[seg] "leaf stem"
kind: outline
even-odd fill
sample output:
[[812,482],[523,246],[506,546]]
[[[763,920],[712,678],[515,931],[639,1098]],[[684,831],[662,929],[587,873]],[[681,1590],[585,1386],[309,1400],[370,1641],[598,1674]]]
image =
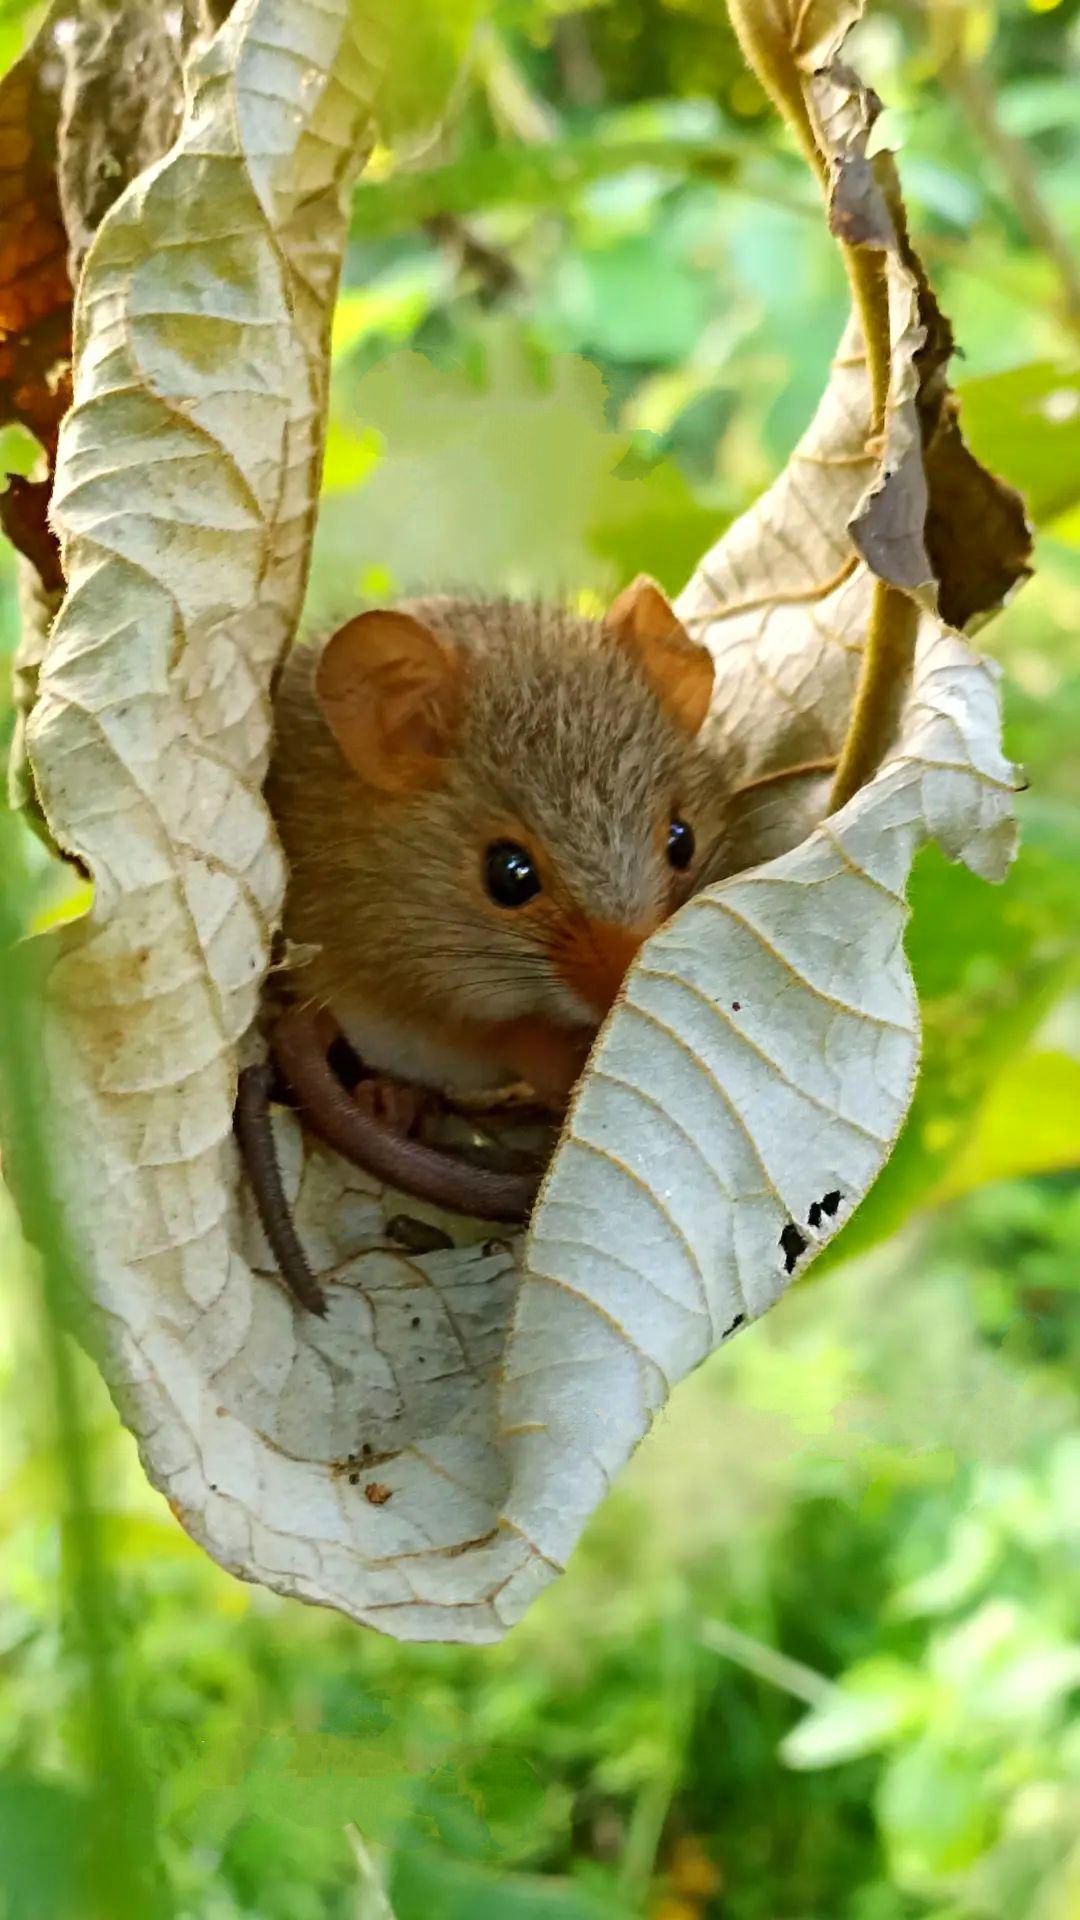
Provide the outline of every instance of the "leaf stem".
[[878,250],[869,250],[841,243],[840,247],[862,336],[870,394],[871,417],[870,439],[879,439],[884,431],[887,413],[891,365],[891,338],[888,282],[884,255]]
[[702,1644],[773,1686],[813,1708],[821,1708],[834,1700],[840,1690],[832,1682],[812,1669],[736,1628],[724,1620],[710,1619],[703,1624],[700,1634]]
[[875,772],[892,729],[899,701],[906,687],[912,665],[918,621],[918,607],[905,593],[876,579],[857,687],[842,753],[829,797],[827,812],[832,813],[844,805]]
[[[857,689],[827,809],[832,813],[872,775],[881,757],[900,695],[910,674],[918,616],[916,607],[902,592],[875,579]],[[729,0],[729,10],[744,56],[797,139],[827,201],[831,183],[829,166],[821,145],[792,38],[791,17],[782,0]],[[871,444],[882,445],[887,417],[891,370],[891,334],[887,264],[884,252],[839,242],[862,338],[869,386]]]
[[[874,773],[892,729],[898,703],[910,677],[918,622],[918,607],[905,593],[875,578],[866,635],[852,709],[826,811],[832,813],[845,804]],[[872,438],[880,442],[885,431],[891,368],[891,339],[888,280],[884,253],[842,245],[842,250],[862,335],[870,393]]]

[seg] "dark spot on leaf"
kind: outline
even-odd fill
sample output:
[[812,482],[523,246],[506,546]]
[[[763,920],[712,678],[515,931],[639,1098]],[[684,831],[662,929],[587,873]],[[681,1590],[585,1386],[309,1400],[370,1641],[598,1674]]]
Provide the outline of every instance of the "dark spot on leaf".
[[348,1476],[349,1484],[355,1486],[359,1484],[360,1478],[359,1472],[354,1470],[349,1472]]
[[794,1222],[789,1222],[783,1229],[779,1238],[779,1244],[785,1256],[785,1273],[792,1274],[798,1260],[807,1247],[808,1241]]
[[733,1001],[731,1004],[732,1011],[737,1012],[741,1011],[741,1002],[737,1001]]
[[445,1230],[434,1224],[405,1214],[398,1214],[387,1223],[387,1236],[410,1252],[418,1254],[446,1250],[453,1246],[453,1239]]
[[724,1329],[721,1338],[725,1339],[736,1331],[739,1327],[745,1323],[746,1315],[740,1312],[733,1319],[727,1328]]
[[421,1324],[421,1317],[417,1315],[411,1318],[410,1324],[413,1329],[418,1329]]
[[832,1190],[823,1197],[821,1204],[822,1208],[827,1215],[834,1216],[838,1211],[842,1196],[838,1190]]
[[815,1201],[811,1206],[808,1212],[808,1223],[811,1228],[816,1229],[820,1226],[822,1217],[822,1208],[821,1203]]

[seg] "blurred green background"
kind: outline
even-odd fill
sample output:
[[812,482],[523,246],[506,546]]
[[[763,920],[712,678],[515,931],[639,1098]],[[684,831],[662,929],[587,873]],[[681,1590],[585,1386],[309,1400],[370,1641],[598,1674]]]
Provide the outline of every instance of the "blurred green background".
[[[567,1574],[501,1648],[406,1648],[231,1580],[202,1558],[151,1490],[97,1378],[61,1336],[1,1198],[0,1914],[4,1920],[388,1920],[429,1920],[1075,1920],[1080,1912],[1080,1019],[1077,994],[1080,834],[1080,0],[1011,0],[1003,6],[877,6],[858,35],[858,64],[887,100],[915,234],[964,349],[957,376],[975,451],[1026,493],[1039,538],[1037,577],[982,638],[1003,665],[1009,748],[1028,770],[1021,856],[1005,889],[989,889],[928,852],[917,866],[910,945],[927,1023],[924,1078],[895,1160],[834,1247],[774,1313],[687,1382],[588,1533]],[[640,568],[676,590],[706,544],[774,476],[811,412],[846,312],[843,275],[811,185],[742,64],[717,0],[497,0],[436,142],[406,136],[359,191],[335,342],[336,382],[309,620],[425,583],[605,596]],[[7,920],[40,925],[65,897],[42,857],[6,837]],[[0,68],[42,11],[11,3],[0,19]],[[13,574],[0,555],[0,648],[16,640]],[[0,465],[26,467],[31,449],[7,433]]]

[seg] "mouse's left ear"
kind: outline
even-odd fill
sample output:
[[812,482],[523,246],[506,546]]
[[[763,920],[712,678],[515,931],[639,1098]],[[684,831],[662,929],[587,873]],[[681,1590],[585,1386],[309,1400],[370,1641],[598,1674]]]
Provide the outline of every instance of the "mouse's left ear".
[[457,651],[409,613],[378,608],[355,617],[331,636],[322,650],[315,672],[315,694],[320,710],[346,760],[367,785],[388,793],[414,792],[439,783],[460,710],[462,667]]
[[713,688],[714,666],[709,650],[690,639],[660,587],[649,576],[639,575],[614,601],[605,617],[604,626],[632,653],[664,711],[679,729],[691,737],[697,733],[708,711]]

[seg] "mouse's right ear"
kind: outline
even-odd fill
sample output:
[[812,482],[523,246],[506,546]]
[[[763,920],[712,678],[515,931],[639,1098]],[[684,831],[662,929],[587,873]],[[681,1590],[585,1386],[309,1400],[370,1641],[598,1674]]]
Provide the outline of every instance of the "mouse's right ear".
[[690,738],[697,734],[708,712],[714,684],[714,664],[708,649],[690,638],[658,584],[647,575],[640,575],[614,600],[603,622],[607,630],[632,654],[661,706],[673,723]]
[[320,709],[341,751],[358,776],[370,785],[387,793],[414,792],[437,784],[460,710],[462,665],[459,653],[422,623],[404,612],[378,609],[361,614],[336,631],[325,644],[315,671],[315,696]]

